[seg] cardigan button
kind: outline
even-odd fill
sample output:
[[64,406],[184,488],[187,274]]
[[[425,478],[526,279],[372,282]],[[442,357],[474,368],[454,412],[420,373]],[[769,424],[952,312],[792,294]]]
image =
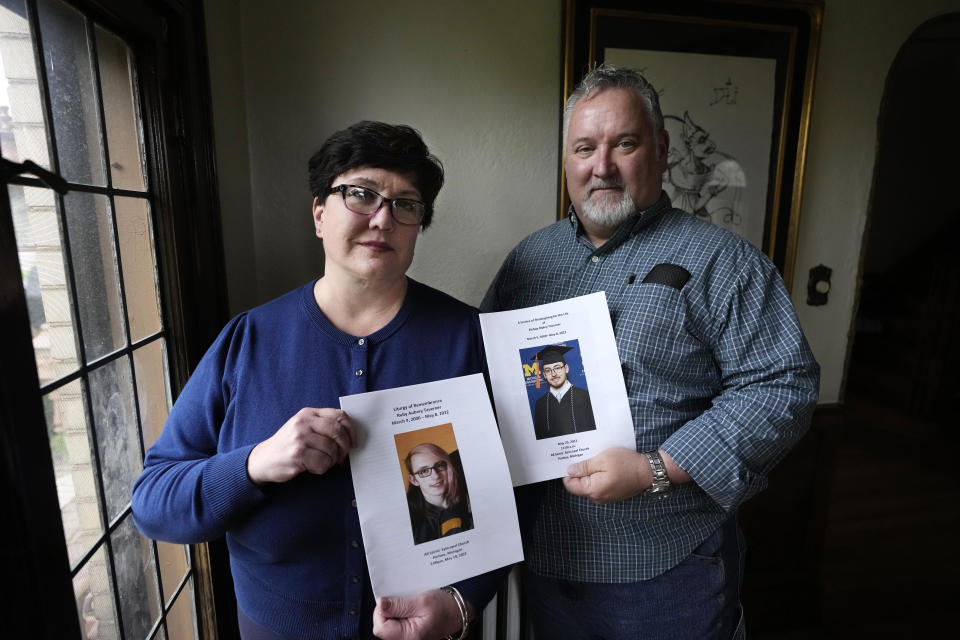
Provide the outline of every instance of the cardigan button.
[[357,369],[355,372],[356,377],[361,377],[363,374],[363,370],[361,369]]

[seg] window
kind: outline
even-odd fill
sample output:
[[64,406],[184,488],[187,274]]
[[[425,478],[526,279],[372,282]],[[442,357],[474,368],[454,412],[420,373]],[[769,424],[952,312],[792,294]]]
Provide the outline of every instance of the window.
[[[0,0],[0,138],[9,207],[0,206],[0,226],[16,243],[12,257],[5,237],[0,274],[3,293],[16,289],[16,304],[3,310],[4,357],[2,391],[17,400],[4,409],[4,450],[20,469],[3,469],[18,487],[10,487],[10,502],[24,502],[17,533],[34,556],[53,555],[33,564],[22,599],[42,617],[74,617],[74,621],[31,620],[32,637],[79,637],[89,640],[181,640],[209,635],[210,567],[193,559],[205,556],[188,547],[148,541],[135,529],[130,510],[130,487],[142,468],[143,453],[160,433],[174,394],[225,315],[224,296],[203,289],[224,290],[212,171],[188,171],[209,158],[209,146],[185,134],[201,118],[187,106],[206,77],[188,69],[176,80],[184,85],[167,93],[164,79],[183,69],[181,60],[200,21],[173,2],[165,13],[115,2],[70,4],[59,0]],[[66,179],[65,193],[57,193],[47,179],[11,174],[13,163],[29,161]],[[205,284],[183,285],[184,280],[198,280],[203,271]],[[32,364],[21,357],[32,350]],[[191,306],[201,294],[206,302]]]

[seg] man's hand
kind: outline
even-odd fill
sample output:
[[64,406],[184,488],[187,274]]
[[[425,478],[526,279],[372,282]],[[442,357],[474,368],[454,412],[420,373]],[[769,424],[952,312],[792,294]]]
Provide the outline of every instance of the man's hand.
[[286,482],[305,471],[315,474],[323,474],[336,464],[344,462],[350,448],[356,447],[355,430],[346,413],[339,409],[325,408],[304,408],[288,420],[273,436],[254,447],[247,460],[247,472],[255,484]]
[[567,470],[568,476],[563,481],[566,488],[572,494],[586,497],[599,504],[625,500],[638,494],[649,487],[652,481],[652,474],[648,459],[642,454],[626,448],[617,447],[606,449],[593,457],[571,465]]
[[[632,497],[651,487],[653,475],[649,460],[644,454],[620,447],[606,449],[592,458],[570,465],[567,470],[568,476],[562,480],[566,488],[572,494],[586,497],[599,504],[624,500]],[[691,476],[676,464],[670,455],[663,450],[659,450],[671,483],[675,485],[682,484],[692,481]]]
[[373,634],[384,640],[435,640],[458,632],[462,625],[460,613],[456,603],[450,595],[440,590],[430,590],[411,597],[379,597],[373,615]]

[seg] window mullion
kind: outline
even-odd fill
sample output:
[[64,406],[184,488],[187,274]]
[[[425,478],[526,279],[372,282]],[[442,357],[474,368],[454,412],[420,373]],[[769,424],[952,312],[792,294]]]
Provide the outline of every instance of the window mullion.
[[50,382],[40,388],[41,395],[46,395],[78,379],[85,378],[89,372],[113,361],[121,358],[127,354],[162,338],[166,338],[166,332],[162,330],[143,338],[127,348],[121,349],[108,354],[88,364],[79,365],[77,370]]
[[[116,196],[117,192],[113,184],[106,117],[105,113],[98,44],[94,25],[91,20],[86,20],[86,31],[92,65],[99,123],[100,142],[104,160],[106,181],[113,238],[112,238],[124,325],[125,349],[129,365],[136,425],[137,443],[139,450],[139,458],[142,462],[145,455],[142,414],[138,389],[131,325],[130,309],[128,302],[117,218]],[[153,638],[159,625],[166,632],[166,604],[163,594],[163,582],[160,559],[156,541],[149,540],[150,552],[155,568],[156,587],[159,603],[159,609],[156,623],[152,627],[147,637]],[[111,567],[114,577],[114,590],[119,621],[121,615],[119,583],[116,577],[115,564],[111,546]],[[107,537],[110,538],[113,530],[131,513],[128,506],[108,529]],[[162,327],[156,335],[162,337],[165,333]],[[141,118],[137,117],[136,121],[139,128]],[[134,97],[134,109],[138,105]],[[134,82],[133,92],[137,94]],[[187,577],[191,574],[188,568]]]
[[[109,195],[120,196],[143,199],[154,205],[152,193],[119,188],[111,188],[100,186],[72,182],[65,180],[68,189],[72,192],[80,192],[104,195]],[[16,184],[26,186],[42,188],[50,188],[50,186],[38,179],[25,174],[21,175],[10,176],[7,180],[9,184]]]
[[[114,265],[109,265],[115,269],[119,291],[120,313],[124,326],[125,345],[120,350],[119,358],[126,357],[129,367],[137,425],[138,439],[142,458],[142,438],[133,359],[130,347],[130,330],[116,220],[116,210],[113,193],[109,149],[106,138],[106,130],[97,43],[93,22],[84,15],[85,30],[88,53],[90,57],[102,157],[109,219],[112,229],[111,241]],[[107,499],[107,489],[103,478],[99,436],[94,414],[90,383],[88,378],[85,392],[88,400],[88,417],[93,436],[96,476],[97,482],[103,501],[101,512],[105,532],[103,544],[106,549],[111,579],[117,630],[120,638],[126,638],[126,627],[123,622],[123,608],[121,604],[120,583],[116,566],[117,559],[113,546],[113,534],[129,513],[129,507],[121,511],[112,523],[109,519],[110,506]]]
[[41,98],[41,106],[45,120],[45,131],[47,140],[51,171],[60,175],[59,153],[56,141],[56,135],[53,124],[53,111],[43,46],[43,36],[41,32],[37,0],[25,0],[30,32],[32,36],[34,51],[34,57],[37,63],[38,84]]

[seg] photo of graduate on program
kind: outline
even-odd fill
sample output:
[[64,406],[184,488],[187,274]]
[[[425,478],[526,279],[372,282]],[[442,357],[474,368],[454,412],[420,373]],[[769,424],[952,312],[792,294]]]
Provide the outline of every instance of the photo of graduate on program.
[[577,339],[560,343],[520,349],[520,355],[523,368],[525,384],[534,424],[537,440],[596,430],[596,425]]

